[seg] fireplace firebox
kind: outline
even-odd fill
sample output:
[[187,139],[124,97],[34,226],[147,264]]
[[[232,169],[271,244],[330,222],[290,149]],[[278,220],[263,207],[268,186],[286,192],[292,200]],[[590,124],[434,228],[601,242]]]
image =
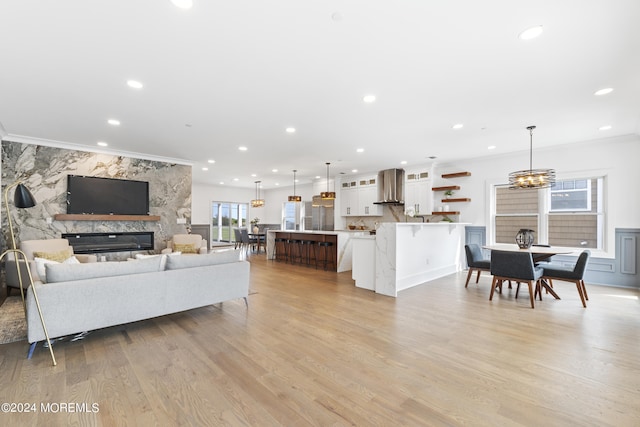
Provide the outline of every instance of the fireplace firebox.
[[62,234],[62,238],[66,238],[73,248],[74,253],[83,254],[130,251],[154,250],[154,232],[117,232],[115,233],[76,233]]

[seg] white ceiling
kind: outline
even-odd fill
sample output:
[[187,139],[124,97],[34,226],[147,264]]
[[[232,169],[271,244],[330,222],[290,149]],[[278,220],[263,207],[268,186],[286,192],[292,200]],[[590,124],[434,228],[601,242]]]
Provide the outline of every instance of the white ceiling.
[[[507,0],[405,1],[196,0],[192,10],[179,10],[167,0],[118,0],[100,1],[0,0],[0,125],[9,136],[27,136],[97,148],[97,141],[108,141],[110,150],[158,156],[194,162],[194,182],[250,187],[260,179],[264,188],[292,185],[294,168],[301,183],[326,174],[325,162],[332,162],[331,175],[356,169],[363,172],[428,163],[433,155],[439,163],[529,149],[528,125],[536,125],[533,148],[640,133],[640,0],[583,0],[523,1]],[[521,30],[540,24],[545,30],[539,38],[525,42],[517,37]],[[137,91],[126,86],[127,79],[141,80],[145,87]],[[596,97],[593,92],[604,87],[614,87],[612,94]],[[361,100],[365,94],[376,94],[376,102],[368,105]],[[121,121],[119,128],[106,124],[111,117]],[[452,130],[455,123],[464,123],[463,129]],[[297,128],[294,134],[284,132],[289,126]],[[607,132],[598,129],[611,124]]]

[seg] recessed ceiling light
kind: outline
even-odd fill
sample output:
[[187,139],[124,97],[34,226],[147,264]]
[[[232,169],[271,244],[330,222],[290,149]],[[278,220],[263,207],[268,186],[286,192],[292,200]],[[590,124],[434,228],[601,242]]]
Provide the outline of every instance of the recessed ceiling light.
[[456,129],[455,130],[463,128],[465,126],[461,123],[457,123],[452,126],[452,129]]
[[108,124],[115,126],[119,126],[121,124],[119,120],[113,119],[109,119],[108,122]]
[[272,169],[273,174],[274,173],[277,173],[278,171],[278,169]]
[[537,26],[531,27],[527,29],[520,33],[518,37],[522,40],[530,40],[540,36],[543,31],[543,27],[541,25]]
[[144,86],[143,85],[141,82],[133,80],[128,80],[127,83],[128,86],[135,89],[140,89]]
[[235,182],[238,182],[239,180],[239,178],[233,178],[234,183]]
[[363,101],[366,103],[371,103],[375,102],[376,98],[376,96],[374,95],[367,95],[363,97]]
[[208,171],[209,169],[206,167],[202,167],[203,172],[204,171]]
[[360,153],[364,152],[364,148],[359,148],[356,150],[359,154]]
[[108,146],[108,143],[106,142],[101,141],[97,142],[98,147],[99,146],[106,147]]
[[494,145],[489,146],[487,148],[488,150],[492,150],[496,148],[496,146]]
[[287,133],[295,133],[296,131],[296,129],[292,127],[287,127],[286,130]]
[[599,96],[605,95],[611,93],[613,90],[613,88],[602,88],[604,89],[597,90],[594,94],[594,95]]
[[315,179],[319,179],[322,177],[317,175],[316,174]]
[[246,151],[249,149],[245,146],[241,146],[237,148],[239,149],[238,150],[242,151]]
[[604,131],[612,129],[612,126],[610,125],[604,125],[599,128],[600,131]]
[[404,160],[400,162],[400,164],[405,165],[408,163],[406,160]]
[[184,9],[191,9],[193,6],[193,0],[170,0],[173,5],[179,8]]
[[253,173],[252,175],[251,173],[251,177],[257,177],[257,174]]
[[224,185],[224,182],[222,181],[218,183],[220,184],[218,185]]
[[215,160],[211,159],[209,159],[208,162],[210,164],[214,164],[215,162]]
[[356,169],[352,169],[351,171],[352,173],[356,173],[359,171]]

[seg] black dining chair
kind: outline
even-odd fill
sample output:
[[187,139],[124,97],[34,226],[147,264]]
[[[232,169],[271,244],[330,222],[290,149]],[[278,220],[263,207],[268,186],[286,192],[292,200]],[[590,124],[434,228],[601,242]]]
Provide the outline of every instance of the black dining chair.
[[477,284],[479,282],[479,278],[482,271],[490,272],[490,260],[484,258],[482,251],[479,245],[475,244],[469,244],[465,246],[466,257],[468,268],[468,272],[466,280],[465,287],[466,289],[474,271],[477,271],[476,282]]
[[542,280],[546,280],[552,287],[552,280],[560,280],[575,283],[584,308],[586,308],[586,301],[588,301],[588,296],[583,278],[590,255],[590,250],[584,250],[579,256],[574,268],[550,267],[545,267],[544,266]]
[[[521,283],[527,283],[530,297],[531,308],[535,308],[534,301],[536,293],[540,286],[540,280],[544,271],[542,267],[538,267],[534,265],[532,256],[530,252],[519,252],[494,250],[491,252],[490,269],[493,278],[489,301],[492,300],[496,287],[499,287],[501,294],[502,290],[502,282],[511,280],[517,282],[516,295],[515,293],[516,300],[518,295]],[[533,286],[535,282],[535,289]]]

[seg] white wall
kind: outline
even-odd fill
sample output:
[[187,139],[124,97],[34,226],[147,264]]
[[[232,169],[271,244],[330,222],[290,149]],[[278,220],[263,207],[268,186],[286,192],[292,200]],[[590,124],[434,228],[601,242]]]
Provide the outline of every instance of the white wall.
[[[216,201],[248,203],[256,197],[255,188],[251,189],[202,184],[194,183],[192,187],[192,224],[210,224],[211,212],[211,202]],[[265,199],[265,206],[261,208],[255,208],[249,207],[248,217],[249,221],[257,216],[262,224],[281,224],[283,202],[287,201],[289,195],[293,195],[293,186],[279,188],[260,191],[260,196]],[[296,185],[296,195],[302,196],[303,201],[310,201],[313,195],[313,185],[309,184]]]
[[[640,169],[637,165],[640,157],[640,137],[635,135],[590,141],[551,148],[533,148],[533,168],[555,168],[558,179],[600,175],[605,176],[606,208],[606,251],[608,256],[614,256],[615,228],[640,228],[640,197],[635,186],[640,180]],[[514,154],[490,156],[476,159],[444,164],[436,164],[432,185],[461,185],[461,190],[456,193],[456,197],[469,197],[473,201],[456,205],[462,213],[460,220],[479,226],[488,226],[490,220],[489,207],[489,189],[492,184],[507,183],[508,174],[512,171],[529,168],[529,150]],[[192,223],[208,223],[211,200],[248,202],[255,197],[255,189],[239,189],[216,186],[193,185]],[[261,192],[267,203],[264,208],[252,209],[248,218],[260,217],[262,223],[280,223],[282,203],[294,192],[290,186]],[[295,192],[309,201],[314,194],[313,184],[298,185]],[[472,176],[448,180],[439,179],[441,173],[469,171]],[[344,218],[336,217],[336,227],[344,222]],[[419,169],[422,165],[411,165],[407,170]],[[339,200],[336,200],[336,212],[339,212]],[[442,194],[436,194],[436,202]],[[425,162],[425,168],[431,166]]]
[[[533,168],[552,168],[556,170],[557,179],[592,176],[605,176],[606,250],[608,256],[614,256],[615,228],[640,228],[640,198],[634,185],[640,181],[640,170],[637,166],[640,155],[640,136],[627,136],[565,145],[547,149],[536,149],[534,144],[533,159]],[[488,195],[491,184],[506,183],[509,172],[529,168],[529,151],[496,157],[488,157],[467,161],[437,165],[435,174],[438,178],[443,173],[469,171],[472,176],[445,181],[451,185],[460,185],[462,189],[457,192],[456,197],[468,197],[473,200],[469,203],[460,203],[461,221],[480,226],[488,226],[490,220]],[[442,179],[435,178],[434,185],[445,185]]]

